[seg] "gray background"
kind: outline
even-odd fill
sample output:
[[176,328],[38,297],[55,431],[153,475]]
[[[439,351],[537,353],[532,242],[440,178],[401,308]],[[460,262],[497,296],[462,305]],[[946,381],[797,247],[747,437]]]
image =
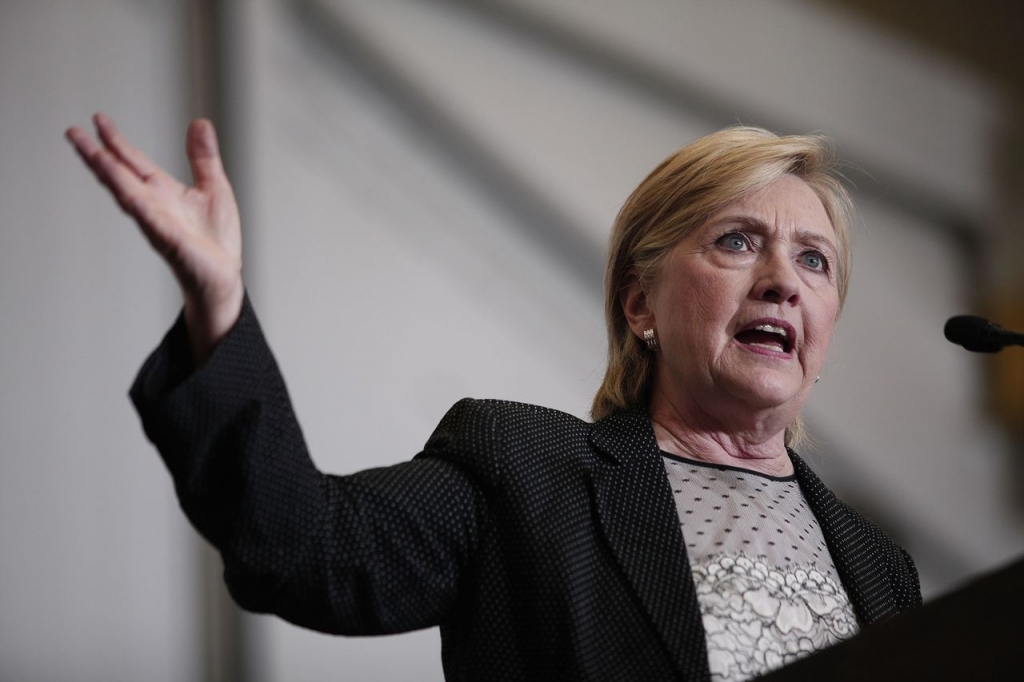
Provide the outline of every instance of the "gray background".
[[402,461],[414,455],[451,403],[464,396],[522,399],[585,416],[604,367],[600,268],[609,227],[622,200],[657,161],[699,135],[740,121],[788,132],[823,131],[837,138],[859,201],[852,289],[825,371],[805,413],[819,446],[808,455],[828,483],[912,550],[930,599],[1024,551],[1019,451],[983,410],[984,364],[941,339],[943,320],[976,304],[983,284],[1006,270],[1006,250],[1019,239],[1006,215],[1016,195],[996,169],[1016,110],[1001,88],[978,72],[845,11],[798,0],[746,2],[567,0],[441,0],[169,2],[134,0],[0,2],[0,462],[0,680],[441,680],[438,631],[374,639],[339,639],[303,631],[273,618],[240,615],[225,601],[216,564],[180,513],[164,468],[144,438],[125,395],[135,371],[177,314],[178,293],[161,263],[74,157],[60,133],[102,108],[155,160],[186,178],[182,133],[192,115],[211,115],[220,125],[243,210],[247,284],[288,383],[317,465],[336,474]]

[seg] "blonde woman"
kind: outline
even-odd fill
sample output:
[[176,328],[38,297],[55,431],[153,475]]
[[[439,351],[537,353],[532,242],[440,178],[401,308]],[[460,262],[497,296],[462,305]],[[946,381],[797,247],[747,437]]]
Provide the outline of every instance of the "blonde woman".
[[838,501],[793,450],[800,438],[800,411],[815,383],[846,294],[849,275],[848,196],[835,178],[827,141],[813,136],[779,137],[761,129],[733,128],[703,138],[669,157],[629,196],[613,228],[606,280],[609,365],[589,422],[544,407],[491,400],[463,400],[452,407],[418,455],[406,464],[344,476],[323,475],[311,462],[279,372],[243,288],[239,214],[208,121],[193,122],[186,143],[196,185],[183,187],[125,141],[107,117],[95,117],[99,141],[77,127],[67,133],[78,152],[173,270],[184,293],[184,312],[142,369],[131,393],[146,430],[169,467],[185,513],[223,556],[227,586],[240,605],[325,632],[366,635],[441,626],[444,670],[448,680],[743,680],[762,674],[921,603],[917,573],[909,556],[862,517]]

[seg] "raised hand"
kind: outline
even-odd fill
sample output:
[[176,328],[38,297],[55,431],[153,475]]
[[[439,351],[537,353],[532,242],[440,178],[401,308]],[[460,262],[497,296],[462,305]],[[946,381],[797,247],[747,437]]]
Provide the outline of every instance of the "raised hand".
[[97,113],[93,118],[99,141],[77,126],[69,129],[65,135],[101,183],[106,186],[124,211],[133,217],[150,243],[169,265],[183,291],[185,318],[196,365],[205,360],[238,319],[244,295],[242,275],[242,245],[239,213],[233,191],[224,171],[213,126],[208,120],[194,120],[188,129],[186,147],[195,185],[189,188],[158,167],[125,139],[106,115]]

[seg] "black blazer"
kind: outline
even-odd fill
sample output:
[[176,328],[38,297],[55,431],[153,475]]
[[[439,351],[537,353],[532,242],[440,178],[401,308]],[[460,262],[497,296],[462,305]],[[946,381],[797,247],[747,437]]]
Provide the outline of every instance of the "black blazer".
[[[204,366],[192,373],[183,323],[179,320],[142,369],[131,392],[146,431],[171,471],[182,507],[196,528],[222,552],[228,589],[243,608],[276,614],[305,627],[340,634],[383,634],[440,625],[444,669],[447,680],[706,680],[709,676],[704,631],[675,506],[649,419],[641,412],[622,412],[593,424],[538,406],[498,401],[462,400],[448,412],[420,454],[411,462],[343,477],[320,474],[309,458],[282,379],[247,301],[240,321]],[[820,524],[840,576],[862,625],[870,625],[921,603],[918,577],[909,556],[857,513],[840,503],[795,453],[790,453],[800,486]]]

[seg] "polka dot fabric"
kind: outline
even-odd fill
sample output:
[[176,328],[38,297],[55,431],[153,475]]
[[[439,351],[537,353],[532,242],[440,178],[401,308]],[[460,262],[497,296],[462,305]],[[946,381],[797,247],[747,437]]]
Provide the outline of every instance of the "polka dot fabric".
[[891,541],[875,526],[858,513],[841,502],[824,485],[801,458],[790,450],[795,472],[805,496],[820,524],[839,574],[853,604],[859,620],[864,625],[879,623],[895,615],[920,606],[922,601],[918,574],[909,554]]
[[737,552],[764,558],[770,565],[786,568],[795,563],[810,565],[838,580],[819,524],[804,499],[795,475],[781,478],[731,467],[689,460],[669,453],[663,453],[664,462],[689,556],[704,557],[724,551]]
[[[330,633],[371,635],[440,626],[446,680],[707,680],[709,673],[703,628],[675,506],[650,423],[643,413],[622,413],[592,425],[562,413],[530,405],[496,401],[463,400],[450,410],[418,456],[406,464],[341,477],[323,474],[311,463],[281,376],[247,299],[241,319],[204,366],[192,372],[184,327],[180,318],[141,370],[131,393],[149,439],[157,446],[174,480],[181,506],[195,527],[222,552],[228,589],[243,608],[278,615],[300,625]],[[798,480],[817,517],[862,621],[875,622],[920,602],[916,573],[908,557],[863,519],[840,504],[794,454]]]

